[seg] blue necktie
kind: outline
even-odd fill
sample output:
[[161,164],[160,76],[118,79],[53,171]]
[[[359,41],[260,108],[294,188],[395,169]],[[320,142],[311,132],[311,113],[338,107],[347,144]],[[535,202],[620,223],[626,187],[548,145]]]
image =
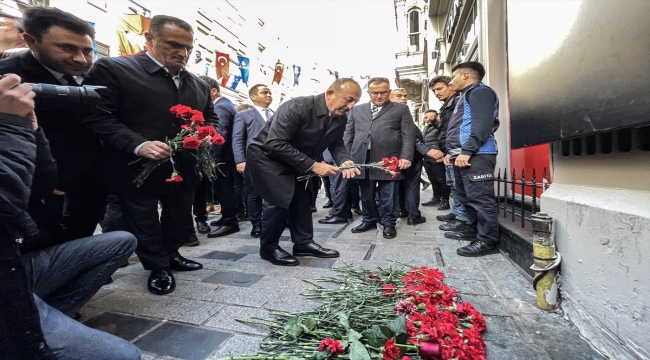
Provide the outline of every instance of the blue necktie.
[[270,110],[268,108],[264,108],[266,109],[263,109],[265,113],[265,120],[268,121],[270,119],[271,115]]

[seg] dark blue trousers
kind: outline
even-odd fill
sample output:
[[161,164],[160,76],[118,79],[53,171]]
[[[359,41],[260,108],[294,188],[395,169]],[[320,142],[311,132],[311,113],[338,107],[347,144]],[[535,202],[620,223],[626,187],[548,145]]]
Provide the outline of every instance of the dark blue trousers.
[[[379,223],[385,226],[395,226],[399,213],[399,181],[391,180],[382,180],[380,181],[367,179],[368,176],[366,172],[366,179],[360,180],[361,197],[363,217],[363,223],[375,224]],[[379,203],[375,203],[375,197],[377,193],[379,196]]]
[[497,217],[498,211],[494,191],[494,171],[496,163],[496,155],[473,155],[470,159],[470,167],[454,167],[456,192],[460,203],[464,205],[468,217],[467,224],[477,229],[478,234],[477,239],[483,242],[491,244],[496,244],[499,240],[499,225]]
[[279,241],[285,227],[289,227],[292,243],[302,245],[313,242],[313,227],[311,207],[311,201],[312,195],[309,188],[305,189],[305,181],[299,182],[296,179],[294,194],[292,200],[288,209],[278,207],[266,201],[263,202],[262,219],[262,230],[260,238],[260,252],[270,252],[279,247]]
[[237,173],[235,162],[226,162],[219,165],[219,170],[217,170],[217,177],[213,182],[213,190],[214,198],[218,200],[221,206],[221,214],[222,216],[219,220],[220,225],[238,225],[238,221],[236,216],[237,212],[237,199],[235,191],[235,173]]
[[246,168],[244,172],[246,201],[246,209],[247,215],[253,226],[257,225],[261,225],[262,210],[262,206],[263,200],[259,193],[253,185],[252,180],[248,168]]
[[421,213],[419,209],[420,199],[420,179],[423,163],[423,159],[414,159],[411,166],[407,169],[402,171],[404,178],[403,182],[404,190],[404,207],[409,214],[410,219],[421,217]]

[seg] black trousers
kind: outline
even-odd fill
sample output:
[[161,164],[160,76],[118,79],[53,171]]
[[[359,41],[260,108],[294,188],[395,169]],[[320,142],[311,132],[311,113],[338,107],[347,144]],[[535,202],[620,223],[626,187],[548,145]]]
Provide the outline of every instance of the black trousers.
[[460,203],[464,205],[468,216],[467,224],[477,229],[478,234],[477,239],[485,243],[496,244],[499,240],[499,225],[497,217],[498,211],[494,191],[494,173],[496,161],[496,155],[473,155],[470,160],[471,167],[454,167],[456,192],[458,196]]
[[212,182],[204,175],[200,183],[195,190],[194,194],[193,205],[193,213],[196,222],[207,222],[207,216],[206,203],[214,201],[213,198]]
[[446,184],[446,172],[444,163],[439,163],[432,159],[425,159],[423,165],[423,166],[432,185],[433,193],[433,198],[436,199],[449,200],[450,195],[451,191],[450,187]]
[[[138,241],[136,252],[145,270],[151,270],[169,266],[169,258],[178,255],[178,249],[187,242],[189,229],[193,229],[191,212],[194,190],[185,183],[175,184],[162,184],[156,193],[141,193],[129,196],[120,196],[124,218],[128,231],[135,235]],[[160,216],[158,210],[159,201],[162,207]]]
[[261,196],[258,192],[253,185],[252,179],[249,170],[246,168],[244,172],[245,187],[246,199],[246,209],[247,215],[253,226],[261,226],[262,211],[262,207],[263,201]]
[[265,201],[263,202],[262,221],[260,241],[260,252],[269,252],[279,248],[279,240],[286,226],[288,225],[293,243],[301,245],[313,242],[313,226],[311,208],[311,201],[312,197],[311,190],[305,187],[305,183],[296,181],[294,188],[294,194],[292,200],[288,209],[278,207]]
[[328,200],[332,201],[331,186],[332,186],[331,181],[329,176],[325,176],[327,177],[323,177],[322,180],[325,190],[325,194],[328,199]]
[[63,235],[66,241],[73,240],[93,235],[98,225],[103,218],[105,210],[108,191],[103,178],[102,162],[98,162],[93,166],[73,181],[63,186],[65,191],[63,209],[58,209],[62,214],[61,224],[63,228]]
[[217,177],[213,182],[213,195],[219,202],[221,206],[221,213],[222,217],[219,220],[220,224],[224,226],[229,225],[237,225],[238,221],[236,216],[237,212],[237,198],[234,187],[235,180],[236,166],[234,162],[226,162],[219,165],[220,172],[217,170]]
[[[318,193],[321,187],[322,183],[320,176],[314,176],[308,180],[309,182],[308,187],[312,188],[310,192],[311,196],[311,207],[315,207],[316,205],[316,201]],[[303,181],[303,185],[304,187],[304,183]]]
[[400,204],[403,198],[404,205],[404,209],[409,213],[409,217],[413,219],[421,216],[421,213],[419,209],[420,199],[420,176],[422,169],[423,159],[414,159],[411,166],[407,169],[402,171],[404,178],[401,182],[403,187],[403,194],[400,190]]
[[235,171],[234,174],[234,188],[236,204],[236,214],[246,214],[246,187],[244,178],[242,173]]

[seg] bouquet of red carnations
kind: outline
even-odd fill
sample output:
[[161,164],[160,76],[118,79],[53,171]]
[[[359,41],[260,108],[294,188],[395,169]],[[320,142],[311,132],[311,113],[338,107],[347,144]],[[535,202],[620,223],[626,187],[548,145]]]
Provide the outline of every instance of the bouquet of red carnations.
[[[399,176],[400,172],[398,172],[399,160],[397,157],[394,156],[390,158],[383,158],[382,161],[366,164],[356,164],[337,167],[341,170],[346,170],[354,168],[376,168],[387,172],[391,174],[393,178]],[[298,181],[308,180],[313,177],[318,175],[314,173],[305,175],[298,177]]]
[[197,154],[191,153],[197,158],[196,171],[200,177],[204,174],[211,180],[215,180],[218,167],[205,145],[209,144],[222,145],[225,143],[225,139],[211,125],[203,126],[205,120],[202,112],[181,104],[177,104],[169,108],[171,112],[184,121],[181,126],[181,130],[173,139],[165,141],[171,149],[171,154],[168,158],[146,162],[134,181],[137,187],[140,187],[155,168],[168,161],[171,162],[173,171],[171,175],[165,182],[181,182],[184,180],[175,169],[174,154],[179,151],[188,150],[195,150]]

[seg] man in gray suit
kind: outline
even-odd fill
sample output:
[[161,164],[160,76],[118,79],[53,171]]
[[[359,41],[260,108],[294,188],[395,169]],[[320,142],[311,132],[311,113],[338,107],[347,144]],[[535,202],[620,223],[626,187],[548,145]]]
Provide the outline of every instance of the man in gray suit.
[[[376,77],[369,80],[368,85],[368,91],[371,102],[355,106],[348,114],[348,122],[344,138],[350,156],[355,163],[368,163],[380,161],[384,158],[397,157],[399,161],[399,169],[404,170],[410,167],[413,159],[415,146],[415,135],[413,129],[413,119],[407,105],[389,101],[390,86],[388,78]],[[376,229],[378,222],[384,226],[383,233],[384,238],[390,239],[396,236],[396,221],[399,215],[399,180],[403,180],[403,174],[393,178],[391,174],[379,169],[366,169],[359,177],[363,215],[362,224],[352,229],[353,234]],[[379,205],[374,201],[377,190],[379,194]]]
[[244,174],[246,185],[246,206],[247,214],[253,226],[251,233],[251,237],[260,237],[261,233],[262,198],[253,185],[250,173],[246,167],[246,150],[252,139],[256,136],[273,114],[273,111],[269,107],[272,102],[272,96],[271,91],[266,85],[260,84],[255,84],[249,91],[249,97],[254,105],[251,109],[238,113],[234,118],[233,140],[232,144],[237,171]]

